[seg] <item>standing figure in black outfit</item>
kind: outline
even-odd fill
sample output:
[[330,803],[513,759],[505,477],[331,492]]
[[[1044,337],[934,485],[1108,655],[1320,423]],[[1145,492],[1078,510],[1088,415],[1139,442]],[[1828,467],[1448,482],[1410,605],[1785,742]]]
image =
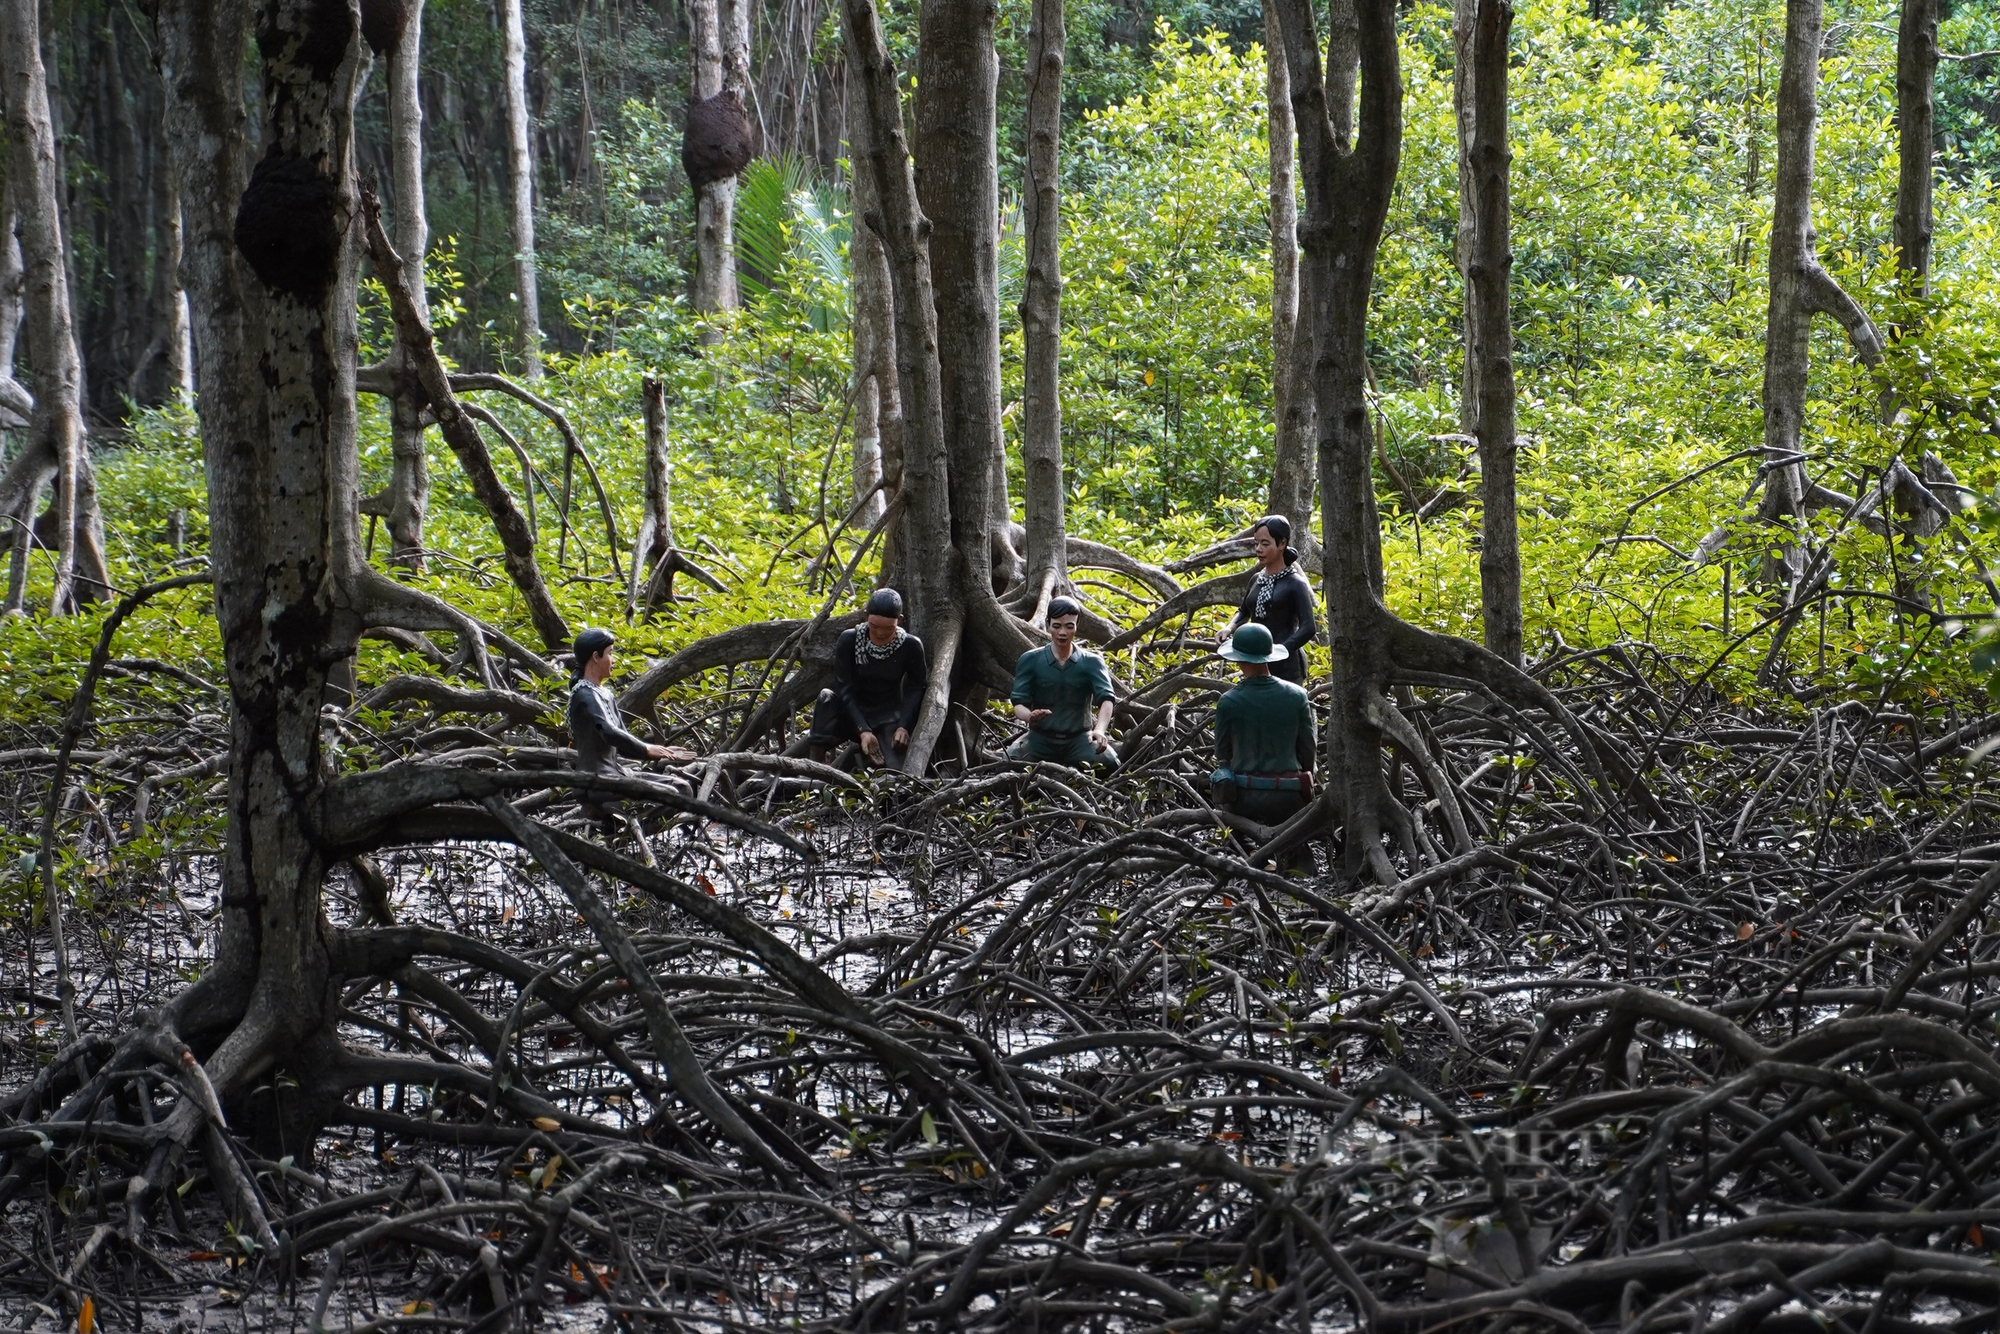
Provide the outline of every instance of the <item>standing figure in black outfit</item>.
[[812,759],[824,762],[836,746],[845,741],[857,741],[871,765],[899,767],[919,713],[928,676],[927,660],[922,640],[900,627],[904,601],[894,589],[879,589],[867,601],[865,625],[844,631],[834,649],[835,687],[821,692],[813,714],[808,743]]
[[1285,517],[1273,514],[1260,520],[1253,531],[1253,549],[1260,567],[1236,615],[1218,641],[1218,649],[1229,643],[1237,627],[1250,623],[1265,625],[1275,642],[1288,650],[1285,657],[1270,664],[1271,675],[1301,686],[1305,684],[1305,647],[1317,633],[1313,593],[1304,572],[1297,568],[1298,552],[1289,545],[1292,527]]

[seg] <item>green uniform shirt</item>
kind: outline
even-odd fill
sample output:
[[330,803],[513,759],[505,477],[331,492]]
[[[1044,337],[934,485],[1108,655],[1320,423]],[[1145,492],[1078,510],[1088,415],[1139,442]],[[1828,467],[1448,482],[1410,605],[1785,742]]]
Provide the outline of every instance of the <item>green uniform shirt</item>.
[[1010,697],[1012,702],[1032,709],[1051,709],[1051,715],[1032,724],[1032,732],[1071,734],[1087,732],[1092,725],[1092,708],[1114,697],[1114,687],[1103,656],[1075,645],[1066,663],[1056,663],[1052,646],[1042,646],[1022,654],[1018,661]]
[[1214,714],[1214,731],[1218,764],[1240,774],[1264,774],[1311,770],[1315,761],[1315,724],[1306,691],[1298,686],[1273,676],[1247,677],[1221,697]]

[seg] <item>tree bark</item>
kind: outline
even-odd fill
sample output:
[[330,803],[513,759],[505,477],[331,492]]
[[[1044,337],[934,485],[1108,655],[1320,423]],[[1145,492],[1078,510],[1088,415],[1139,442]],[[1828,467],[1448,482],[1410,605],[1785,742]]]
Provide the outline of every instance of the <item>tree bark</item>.
[[[749,0],[690,0],[688,11],[694,57],[692,101],[703,101],[729,91],[747,100],[749,77]],[[736,274],[732,216],[737,181],[733,174],[697,185],[697,261],[693,293],[694,309],[710,313],[737,309],[742,304]]]
[[160,49],[170,92],[170,139],[191,225],[188,263],[209,484],[211,563],[231,701],[227,828],[221,860],[222,916],[216,962],[168,1011],[169,1022],[189,1040],[233,1120],[257,1127],[260,1142],[309,1154],[317,1071],[335,1061],[338,988],[330,966],[321,896],[327,861],[317,832],[329,770],[321,753],[320,715],[330,668],[352,656],[362,626],[351,575],[361,564],[356,516],[355,287],[357,257],[352,152],[353,103],[363,61],[353,9],[316,0],[263,0],[257,11],[267,146],[251,177],[240,78],[251,16],[244,0],[160,0]]
[[922,212],[931,222],[930,252],[935,291],[945,437],[953,454],[951,478],[954,543],[971,560],[976,549],[975,531],[984,535],[992,586],[1002,592],[1021,578],[1006,497],[999,356],[997,114],[998,58],[994,42],[995,0],[924,0],[921,10],[915,126],[917,130],[917,185]]
[[188,298],[179,273],[185,250],[185,234],[180,192],[170,163],[163,162],[156,168],[160,179],[159,226],[160,241],[158,294],[161,355],[168,400],[192,404],[195,391]]
[[632,550],[627,619],[639,606],[648,607],[672,600],[676,567],[672,507],[672,465],[665,384],[650,374],[642,382],[645,451],[644,468],[644,512]]
[[1919,295],[1927,291],[1933,230],[1934,91],[1938,52],[1939,0],[1904,0],[1899,27],[1897,57],[1897,121],[1899,152],[1899,175],[1894,227],[1900,267],[1910,276],[1910,286]]
[[[1310,0],[1281,0],[1281,19],[1306,199],[1300,234],[1314,352],[1314,391],[1318,424],[1323,576],[1331,655],[1325,812],[1341,822],[1346,870],[1390,883],[1399,878],[1383,840],[1393,836],[1413,864],[1420,859],[1413,816],[1388,785],[1382,751],[1389,742],[1415,754],[1424,748],[1418,732],[1386,694],[1400,672],[1480,685],[1522,705],[1541,709],[1562,721],[1603,781],[1587,734],[1548,691],[1512,664],[1475,644],[1422,631],[1391,614],[1383,603],[1380,541],[1372,478],[1374,443],[1366,394],[1366,323],[1375,261],[1399,165],[1402,116],[1395,0],[1360,0],[1356,7],[1361,78],[1358,125],[1352,148],[1341,145],[1330,109],[1330,93],[1341,81],[1324,78]],[[1447,783],[1440,799],[1453,844],[1463,847],[1468,840]]]
[[1401,89],[1393,0],[1358,0],[1362,77],[1359,137],[1352,148],[1341,145],[1330,112],[1336,91],[1322,75],[1313,16],[1307,0],[1282,0],[1282,27],[1307,206],[1301,237],[1314,343],[1314,391],[1317,410],[1323,580],[1331,655],[1327,771],[1346,826],[1345,846],[1350,874],[1367,868],[1386,881],[1395,877],[1381,845],[1385,809],[1392,800],[1382,776],[1380,729],[1371,718],[1386,690],[1389,664],[1380,633],[1386,613],[1380,600],[1380,548],[1372,478],[1373,435],[1365,396],[1366,319],[1375,259],[1400,159]]
[[[923,771],[947,723],[953,677],[963,642],[971,669],[993,681],[1027,645],[1026,635],[999,604],[992,587],[987,502],[990,492],[990,447],[985,439],[948,447],[940,355],[940,303],[932,289],[931,225],[919,203],[902,123],[897,79],[873,0],[842,0],[842,16],[850,69],[859,76],[850,94],[865,99],[868,150],[856,170],[870,172],[877,209],[864,220],[882,238],[891,268],[898,381],[904,410],[903,511],[893,579],[904,591],[916,630],[925,640],[932,674],[907,753],[907,771]],[[996,294],[987,288],[986,311],[995,310]],[[990,10],[983,31],[992,31]]]
[[[12,183],[0,176],[0,430],[18,430],[28,426],[34,410],[32,395],[15,379],[16,350],[25,310],[25,272],[17,232],[17,212]],[[32,548],[33,494],[14,496],[0,512],[0,544],[9,554],[8,584],[4,599],[0,599],[0,612],[11,613],[22,610]],[[0,479],[0,491],[12,480],[12,468],[6,479]]]
[[1477,329],[1468,349],[1477,355],[1477,437],[1481,469],[1482,519],[1480,561],[1481,594],[1485,645],[1491,652],[1517,665],[1523,661],[1521,574],[1516,507],[1516,400],[1511,327],[1511,223],[1508,88],[1509,33],[1514,12],[1506,0],[1477,0],[1472,68],[1475,132],[1469,160],[1476,226],[1467,273],[1471,324]]
[[[1817,256],[1812,216],[1817,77],[1823,38],[1823,0],[1788,0],[1786,31],[1778,96],[1774,214],[1769,249],[1769,288],[1763,394],[1766,485],[1759,516],[1769,523],[1788,524],[1805,509],[1808,485],[1799,455],[1809,373],[1810,327],[1814,313],[1828,313],[1841,323],[1862,360],[1871,366],[1881,359],[1882,338],[1862,308],[1826,271]],[[1766,578],[1790,590],[1804,570],[1802,547],[1790,541],[1766,567]]]
[[650,527],[650,542],[635,543],[635,553],[650,545],[653,560],[675,548],[672,508],[672,464],[667,421],[667,407],[664,383],[655,377],[647,376],[643,385],[646,450],[645,471],[645,490],[646,522]]
[[894,311],[889,264],[881,236],[865,220],[881,214],[872,171],[864,165],[869,152],[867,110],[858,74],[849,74],[850,93],[845,99],[851,182],[852,225],[849,254],[852,305],[851,330],[853,370],[856,389],[853,467],[854,499],[864,507],[857,520],[871,529],[902,481],[902,405],[897,383]]
[[17,232],[18,212],[12,182],[0,177],[0,426],[17,429],[26,425],[32,409],[32,398],[15,378],[16,351],[25,311],[25,270]]
[[1478,295],[1471,276],[1478,227],[1475,171],[1472,160],[1476,136],[1477,38],[1479,0],[1455,0],[1453,30],[1453,101],[1456,136],[1458,198],[1459,210],[1454,252],[1462,289],[1461,362],[1459,413],[1461,434],[1475,442],[1478,436],[1480,350],[1478,345],[1480,326],[1477,310]]
[[[425,261],[429,246],[424,183],[423,111],[419,81],[424,0],[403,0],[401,29],[388,51],[388,119],[394,211],[394,241],[403,260],[403,281],[421,323],[429,323]],[[389,365],[397,388],[390,398],[392,470],[386,509],[392,561],[416,572],[424,569],[424,531],[429,490],[422,397],[416,382],[416,359],[399,328]]]
[[506,102],[511,227],[514,248],[517,295],[517,346],[523,374],[531,380],[541,375],[541,337],[534,215],[534,172],[529,130],[530,124],[526,72],[526,49],[521,0],[501,0],[504,56],[504,94]]
[[1067,583],[1064,467],[1059,377],[1061,321],[1060,216],[1059,167],[1062,80],[1066,38],[1062,0],[1035,0],[1028,48],[1027,171],[1023,200],[1026,247],[1026,272],[1020,310],[1024,339],[1022,415],[1027,578],[1023,606],[1031,625],[1042,625],[1050,599]]
[[37,0],[9,0],[0,16],[0,76],[5,82],[6,120],[10,152],[8,175],[14,186],[25,278],[27,344],[35,375],[28,439],[16,467],[29,462],[37,470],[28,505],[50,471],[54,476],[53,516],[57,542],[50,609],[58,614],[74,610],[80,600],[75,586],[79,456],[83,448],[82,375],[65,264],[55,139],[42,54],[41,22]]
[[853,504],[857,507],[856,518],[862,528],[871,528],[880,517],[885,505],[883,496],[882,405],[882,385],[876,376],[866,369],[864,337],[857,318],[852,330],[855,368],[852,411],[854,420],[850,477]]
[[1356,139],[1356,101],[1363,55],[1360,4],[1363,0],[1327,0],[1327,23],[1325,80],[1327,113],[1335,147],[1343,151],[1350,149]]
[[1274,462],[1266,510],[1287,517],[1301,546],[1312,546],[1314,480],[1311,339],[1299,336],[1301,298],[1297,225],[1295,133],[1278,0],[1264,0],[1263,12],[1267,50],[1267,94],[1270,178],[1269,197],[1273,284],[1272,315],[1272,376],[1275,425]]
[[895,324],[896,374],[904,411],[904,454],[900,480],[906,501],[898,576],[919,627],[956,620],[956,603],[950,594],[951,500],[940,381],[937,312],[932,288],[930,254],[931,227],[919,206],[903,122],[897,79],[873,0],[842,0],[850,66],[860,77],[849,95],[862,98],[868,122],[868,142],[857,172],[867,172],[876,209],[863,220],[880,237],[891,272],[890,292]]
[[[95,340],[79,340],[90,356],[97,396],[96,414],[107,419],[122,414],[125,406],[118,396],[143,368],[151,324],[146,276],[149,229],[147,214],[152,194],[146,178],[153,163],[142,145],[133,103],[144,93],[110,14],[93,35],[100,44],[98,59],[100,117],[108,116],[99,161],[105,163],[104,207],[96,222],[102,233],[100,252],[111,272],[101,278],[99,318],[107,326]],[[91,302],[73,289],[73,300],[86,308]]]

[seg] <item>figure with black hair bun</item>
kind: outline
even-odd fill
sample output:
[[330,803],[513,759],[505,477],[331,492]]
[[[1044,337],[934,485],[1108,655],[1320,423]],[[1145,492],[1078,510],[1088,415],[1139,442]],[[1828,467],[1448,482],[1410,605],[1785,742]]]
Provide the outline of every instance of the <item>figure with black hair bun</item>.
[[904,603],[897,590],[886,588],[873,592],[866,606],[864,623],[842,633],[834,648],[835,687],[822,691],[813,714],[808,740],[811,757],[823,763],[842,742],[857,741],[866,760],[874,766],[901,767],[911,728],[915,726],[928,678],[927,658],[922,641],[901,626]]
[[1028,733],[1007,750],[1009,759],[1051,761],[1079,768],[1089,765],[1116,767],[1119,758],[1108,737],[1115,693],[1108,667],[1102,655],[1075,645],[1081,606],[1068,597],[1052,599],[1045,620],[1052,643],[1020,655],[1010,696],[1016,719],[1028,725]]
[[1305,648],[1318,631],[1312,589],[1303,571],[1298,568],[1299,552],[1289,544],[1292,533],[1291,523],[1282,515],[1270,515],[1260,519],[1253,530],[1252,541],[1259,568],[1235,616],[1218,640],[1218,648],[1229,643],[1237,627],[1252,623],[1267,627],[1275,643],[1284,646],[1287,655],[1271,664],[1272,675],[1302,686],[1305,681]]
[[[671,754],[666,747],[647,743],[622,726],[615,702],[604,684],[614,666],[615,638],[607,629],[589,627],[576,637],[572,650],[574,677],[567,712],[568,725],[580,770],[615,777],[626,776],[618,756],[635,759],[667,759]],[[608,831],[615,829],[622,815],[615,803],[584,802],[582,808],[586,815]]]

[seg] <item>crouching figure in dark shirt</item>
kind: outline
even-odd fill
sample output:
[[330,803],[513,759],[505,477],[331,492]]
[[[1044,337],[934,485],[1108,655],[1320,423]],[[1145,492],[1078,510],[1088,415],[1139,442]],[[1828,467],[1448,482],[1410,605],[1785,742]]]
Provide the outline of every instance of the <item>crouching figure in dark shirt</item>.
[[1220,656],[1239,664],[1243,679],[1217,702],[1213,723],[1218,767],[1211,776],[1211,794],[1216,806],[1262,824],[1278,826],[1302,810],[1312,796],[1312,771],[1316,756],[1313,715],[1305,689],[1275,676],[1272,665],[1285,660],[1286,650],[1263,625],[1252,623],[1238,627]]
[[879,589],[868,599],[865,625],[844,631],[834,649],[835,687],[821,692],[812,720],[808,741],[812,758],[824,762],[839,743],[856,740],[870,764],[900,768],[912,729],[916,724],[928,678],[927,660],[922,640],[900,627],[904,601],[894,589]]
[[[609,631],[593,627],[579,634],[573,644],[574,679],[567,709],[568,726],[581,770],[613,777],[626,776],[618,756],[636,759],[668,759],[668,748],[644,742],[621,726],[615,702],[603,685],[613,669],[615,639]],[[601,825],[614,829],[621,818],[616,806],[585,801],[582,807],[584,814]]]
[[1010,696],[1017,720],[1028,724],[1027,734],[1008,749],[1009,759],[1052,761],[1078,768],[1091,765],[1114,769],[1120,761],[1107,733],[1114,708],[1114,685],[1103,656],[1075,645],[1081,607],[1070,598],[1058,597],[1049,604],[1046,621],[1051,643],[1020,655]]
[[1260,565],[1238,611],[1218,642],[1219,649],[1240,625],[1255,623],[1264,626],[1284,653],[1271,661],[1271,675],[1302,686],[1306,678],[1305,648],[1317,632],[1313,590],[1304,573],[1298,568],[1299,552],[1288,544],[1293,531],[1288,520],[1278,514],[1262,518],[1253,530],[1253,550]]

